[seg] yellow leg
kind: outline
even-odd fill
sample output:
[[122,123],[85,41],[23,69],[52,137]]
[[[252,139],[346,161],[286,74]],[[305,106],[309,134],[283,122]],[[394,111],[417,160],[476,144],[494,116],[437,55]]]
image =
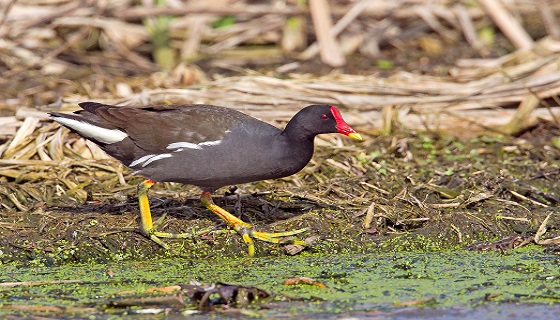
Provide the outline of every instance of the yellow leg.
[[[292,236],[309,230],[306,228],[290,231],[275,233],[258,232],[254,230],[252,225],[243,221],[217,205],[212,200],[210,192],[204,191],[201,196],[201,201],[206,207],[217,215],[231,226],[232,226],[235,231],[241,235],[244,241],[248,246],[248,254],[250,257],[254,256],[255,251],[253,239],[274,243],[286,243],[278,239],[281,237]],[[307,244],[303,241],[299,240],[289,240],[288,243],[304,245]]]
[[[148,179],[139,184],[138,189],[138,196],[141,220],[140,226],[140,230],[147,236],[152,240],[164,248],[168,250],[168,246],[159,238],[188,238],[193,236],[193,234],[182,233],[180,234],[161,232],[156,231],[154,225],[152,218],[149,204],[149,200],[147,195],[148,191],[155,183],[154,181]],[[161,223],[161,217],[158,221],[158,223]]]

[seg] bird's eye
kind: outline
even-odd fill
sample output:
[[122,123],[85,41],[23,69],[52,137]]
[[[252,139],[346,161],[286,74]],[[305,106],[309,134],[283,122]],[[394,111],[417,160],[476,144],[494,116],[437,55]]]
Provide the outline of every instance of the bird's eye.
[[329,118],[328,115],[324,114],[322,114],[321,117],[322,120],[327,120]]

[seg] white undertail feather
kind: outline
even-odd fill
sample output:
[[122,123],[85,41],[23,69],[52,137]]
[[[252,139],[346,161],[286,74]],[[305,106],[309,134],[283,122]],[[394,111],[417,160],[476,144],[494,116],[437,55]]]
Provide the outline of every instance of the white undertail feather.
[[110,144],[122,141],[124,139],[129,136],[124,132],[117,129],[109,129],[97,126],[86,122],[68,118],[60,117],[55,117],[52,118],[59,123],[76,131],[85,137],[93,139],[106,144]]

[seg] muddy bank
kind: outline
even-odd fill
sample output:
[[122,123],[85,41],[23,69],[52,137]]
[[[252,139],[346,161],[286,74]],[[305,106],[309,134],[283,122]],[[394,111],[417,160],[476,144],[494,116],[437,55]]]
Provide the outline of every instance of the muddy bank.
[[[560,130],[552,124],[544,122],[517,137],[480,137],[467,140],[427,133],[402,132],[392,137],[366,136],[366,141],[360,144],[344,141],[319,145],[313,161],[299,174],[283,179],[243,185],[216,193],[215,202],[262,230],[286,230],[306,227],[311,230],[303,235],[310,243],[305,252],[330,254],[466,248],[506,250],[534,242],[537,230],[548,215],[546,233],[539,239],[550,239],[558,236],[560,219],[557,214],[560,195],[560,151],[557,142]],[[154,216],[167,215],[160,229],[175,232],[193,232],[192,239],[166,241],[172,248],[167,252],[135,230],[139,219],[135,186],[140,180],[110,158],[97,163],[77,158],[73,161],[55,162],[51,164],[21,166],[14,178],[4,174],[0,188],[4,213],[0,218],[0,247],[2,263],[53,265],[69,262],[108,261],[169,256],[195,258],[244,256],[246,248],[235,233],[227,232],[225,225],[201,205],[196,188],[174,184],[157,184],[150,195]],[[257,242],[257,256],[285,255],[284,247]],[[556,240],[548,244],[557,248]]]

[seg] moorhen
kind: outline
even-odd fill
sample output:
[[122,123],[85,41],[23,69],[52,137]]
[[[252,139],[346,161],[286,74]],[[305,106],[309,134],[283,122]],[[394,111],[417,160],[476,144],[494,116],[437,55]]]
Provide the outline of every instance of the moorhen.
[[[141,220],[140,228],[142,232],[163,247],[168,247],[160,238],[187,238],[192,234],[176,234],[156,231],[151,216],[147,191],[157,182],[176,182],[195,185],[202,189],[201,202],[237,231],[248,246],[249,257],[254,255],[253,238],[268,242],[279,243],[279,238],[300,233],[308,229],[276,233],[267,233],[255,231],[252,225],[242,221],[214,203],[210,193],[221,187],[231,185],[289,176],[301,170],[310,160],[314,151],[314,136],[324,133],[340,133],[361,141],[361,136],[344,121],[338,109],[329,105],[311,105],[301,110],[291,119],[283,130],[233,109],[203,104],[183,105],[115,106],[91,102],[83,102],[78,105],[83,109],[70,114],[52,112],[48,114],[57,122],[100,146],[104,151],[147,179],[138,185],[138,196]],[[305,244],[296,239],[293,243]]]

